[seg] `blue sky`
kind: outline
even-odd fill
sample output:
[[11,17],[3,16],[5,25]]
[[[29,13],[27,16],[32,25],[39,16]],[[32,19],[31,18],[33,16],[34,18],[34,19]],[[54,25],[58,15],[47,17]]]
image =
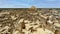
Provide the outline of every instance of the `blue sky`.
[[28,8],[32,6],[36,6],[38,8],[60,8],[60,0],[0,0],[0,8]]

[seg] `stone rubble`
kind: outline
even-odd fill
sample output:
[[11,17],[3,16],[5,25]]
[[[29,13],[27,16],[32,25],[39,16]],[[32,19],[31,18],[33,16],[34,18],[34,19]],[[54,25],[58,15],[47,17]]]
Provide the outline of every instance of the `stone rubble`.
[[[59,17],[59,13],[58,11],[53,12],[49,12],[45,10],[46,11],[42,10],[40,11],[34,12],[34,13],[26,11],[19,11],[21,12],[17,11],[13,12],[14,11],[10,12],[6,12],[8,11],[4,12],[2,12],[4,11],[0,12],[0,34],[56,34],[57,31],[60,32],[60,22],[59,24],[60,20],[59,22],[60,18],[56,18]],[[57,17],[54,15],[58,15]],[[53,11],[53,10],[52,9],[52,11]],[[58,32],[58,34],[59,34],[59,33]]]

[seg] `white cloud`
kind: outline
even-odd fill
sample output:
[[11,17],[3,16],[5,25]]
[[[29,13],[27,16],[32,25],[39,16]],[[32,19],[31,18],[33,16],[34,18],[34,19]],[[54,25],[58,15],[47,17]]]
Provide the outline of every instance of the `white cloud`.
[[48,1],[57,1],[55,0],[45,0]]
[[28,7],[30,5],[28,4],[20,4],[22,3],[18,4],[8,4],[4,3],[6,4],[0,3],[0,8],[19,8]]

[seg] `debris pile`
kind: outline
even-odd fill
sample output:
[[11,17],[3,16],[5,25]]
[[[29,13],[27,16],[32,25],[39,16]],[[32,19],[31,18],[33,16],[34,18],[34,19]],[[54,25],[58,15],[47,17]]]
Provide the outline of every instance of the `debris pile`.
[[[55,10],[55,12],[53,10],[52,11],[48,11],[48,10],[38,10],[36,12],[33,13],[28,11],[16,11],[14,12],[14,11],[11,11],[11,12],[9,11],[9,12],[8,11],[4,12],[2,11],[2,12],[0,12],[0,34],[56,34],[57,33],[59,34],[60,31],[60,23],[59,23],[60,22],[60,18],[59,17],[60,15],[59,15],[60,14],[59,11],[57,11]],[[57,32],[57,31],[59,31]],[[52,12],[53,11],[53,12]]]

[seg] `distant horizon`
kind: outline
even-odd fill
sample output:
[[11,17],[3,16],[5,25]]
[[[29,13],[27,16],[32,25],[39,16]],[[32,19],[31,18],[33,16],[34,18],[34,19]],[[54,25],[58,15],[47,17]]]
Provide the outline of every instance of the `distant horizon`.
[[0,8],[31,8],[29,7],[34,6],[38,8],[60,8],[60,0],[0,0]]

